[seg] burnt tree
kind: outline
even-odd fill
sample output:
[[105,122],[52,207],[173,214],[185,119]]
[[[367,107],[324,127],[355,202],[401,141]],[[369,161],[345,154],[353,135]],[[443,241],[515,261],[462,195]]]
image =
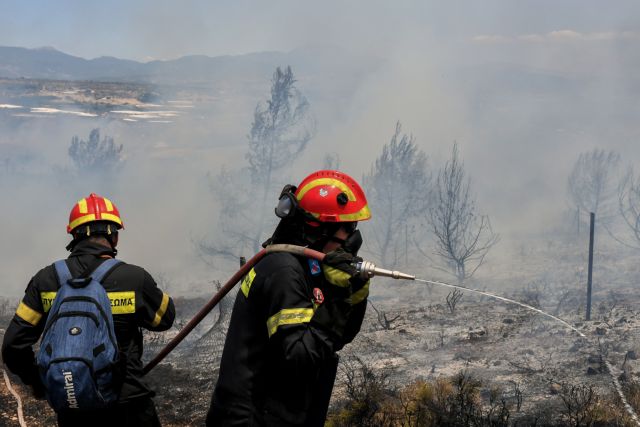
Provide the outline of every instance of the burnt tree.
[[488,252],[499,240],[499,236],[493,232],[488,216],[478,214],[476,204],[470,190],[470,181],[466,176],[464,165],[460,159],[457,144],[454,144],[451,157],[439,171],[435,187],[435,196],[429,214],[428,220],[435,237],[436,253],[449,269],[457,278],[459,283],[472,276],[483,263]]

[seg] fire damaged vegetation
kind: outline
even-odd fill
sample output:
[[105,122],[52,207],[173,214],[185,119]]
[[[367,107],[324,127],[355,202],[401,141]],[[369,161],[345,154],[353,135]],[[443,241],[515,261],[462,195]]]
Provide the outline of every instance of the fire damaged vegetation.
[[398,326],[393,324],[401,317],[399,314],[392,317],[388,315],[387,311],[380,310],[369,300],[368,302],[375,312],[376,313],[378,325],[384,330],[393,330]]
[[451,314],[455,314],[456,307],[458,303],[462,298],[463,296],[463,292],[457,289],[455,289],[449,293],[446,298],[446,302],[448,307]]
[[[398,287],[387,287],[379,282],[372,286],[373,300],[357,339],[344,349],[328,421],[330,426],[569,426],[633,426],[615,391],[603,359],[611,364],[627,398],[636,411],[640,409],[640,363],[637,331],[640,326],[640,308],[635,289],[602,285],[594,294],[594,314],[592,322],[584,322],[583,274],[571,266],[582,260],[578,254],[572,259],[564,246],[539,245],[524,253],[519,277],[492,278],[491,283],[479,273],[468,286],[510,297],[559,316],[583,333],[587,338],[580,337],[566,327],[527,310],[492,301],[467,291],[452,315],[446,302],[447,290],[405,282],[401,296]],[[216,377],[232,299],[232,294],[172,354],[146,377],[158,394],[155,399],[163,426],[203,425]],[[197,298],[174,298],[179,317],[175,328],[160,334],[145,334],[145,352],[147,359],[155,355],[210,297]],[[29,425],[52,425],[39,423],[37,410],[48,415],[46,404],[29,398],[27,389],[21,389]],[[635,277],[636,270],[621,270],[614,278]],[[12,301],[3,311],[11,316],[18,301]],[[547,257],[562,261],[557,264],[546,262]],[[218,286],[213,282],[209,288],[213,294]]]
[[626,382],[623,387],[624,391],[629,403],[633,408],[636,412],[636,413],[640,411],[640,383],[637,379],[635,380]]
[[[442,426],[632,426],[611,387],[609,377],[602,368],[599,353],[603,353],[617,369],[625,368],[620,379],[630,403],[637,410],[640,405],[640,386],[637,381],[638,358],[634,346],[634,335],[623,335],[638,314],[619,302],[609,311],[615,300],[602,295],[608,311],[603,319],[578,326],[588,335],[601,339],[601,348],[591,346],[584,340],[578,339],[524,311],[510,312],[501,306],[488,310],[468,295],[454,316],[450,315],[442,293],[443,304],[402,308],[376,301],[376,308],[392,325],[387,329],[380,327],[375,309],[369,310],[361,335],[343,354],[327,425],[336,427],[357,426],[407,427]],[[213,313],[207,324],[147,376],[146,380],[157,393],[155,401],[164,426],[203,425],[217,374],[220,354],[226,329],[227,309]],[[20,387],[29,426],[52,425],[54,415],[45,402],[32,400],[26,387]],[[180,328],[161,333],[145,335],[147,359],[156,354]],[[177,320],[180,325],[207,301],[203,298],[176,298],[176,306],[185,318]],[[0,421],[14,416],[15,404],[5,395],[6,414],[0,413]],[[543,306],[555,307],[556,301],[543,294],[540,299]],[[480,331],[485,331],[480,340],[472,337]],[[587,375],[587,367],[593,367],[595,373]],[[549,336],[561,338],[551,344]],[[571,317],[568,307],[562,316]],[[597,335],[597,330],[607,330],[604,335]],[[614,326],[609,329],[604,318]]]
[[[352,356],[342,363],[340,385],[344,391],[331,410],[326,425],[333,427],[377,426],[384,427],[453,427],[462,426],[485,427],[530,426],[569,426],[578,427],[601,426],[633,426],[615,403],[615,398],[601,395],[593,385],[564,382],[553,384],[553,398],[539,404],[535,410],[524,413],[522,409],[526,395],[520,383],[512,381],[509,387],[503,388],[483,381],[465,369],[448,378],[441,377],[431,381],[418,380],[401,387],[391,381],[393,370],[388,367],[375,368],[360,357]],[[637,405],[640,388],[636,385],[632,394]]]
[[68,153],[78,171],[85,173],[91,171],[98,174],[103,173],[107,174],[113,172],[123,161],[123,144],[117,145],[112,137],[105,136],[101,140],[100,133],[100,129],[96,128],[91,131],[88,140],[81,139],[77,135],[72,138]]
[[386,368],[375,370],[360,358],[353,357],[348,361],[343,363],[342,378],[345,388],[345,396],[329,416],[328,425],[334,427],[367,426],[405,426],[409,427],[454,426],[508,426],[512,412],[521,404],[522,394],[512,395],[498,388],[484,388],[482,382],[464,370],[449,379],[440,378],[432,382],[419,380],[400,388],[392,385],[390,381],[390,370]]
[[190,369],[178,369],[171,366],[160,364],[145,378],[156,392],[155,402],[163,425],[176,426],[204,425],[212,391],[215,384],[214,380],[216,376],[211,368],[207,371],[201,372]]
[[464,164],[460,158],[457,144],[454,144],[451,157],[439,171],[435,185],[435,198],[427,219],[435,238],[436,253],[441,260],[455,276],[460,284],[471,277],[484,262],[486,256],[492,247],[500,241],[499,235],[493,232],[488,216],[479,214],[475,199],[471,192],[471,180],[466,175]]
[[593,386],[581,384],[575,385],[563,383],[561,386],[559,396],[563,404],[562,413],[566,421],[572,425],[577,426],[591,426],[597,421],[603,411],[601,404],[601,399],[596,390]]

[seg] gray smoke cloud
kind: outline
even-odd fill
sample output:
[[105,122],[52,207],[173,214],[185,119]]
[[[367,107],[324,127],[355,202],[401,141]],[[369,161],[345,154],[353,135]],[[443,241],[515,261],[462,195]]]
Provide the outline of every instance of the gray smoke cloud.
[[[294,68],[300,90],[308,97],[318,123],[318,133],[302,158],[285,172],[294,184],[312,170],[319,168],[326,153],[339,153],[342,169],[357,178],[368,171],[400,119],[406,132],[415,135],[417,145],[430,156],[433,168],[443,163],[457,140],[481,211],[489,215],[504,240],[494,259],[507,254],[523,233],[546,232],[559,224],[566,209],[566,179],[579,153],[598,147],[620,151],[630,164],[640,153],[636,140],[639,133],[637,104],[640,31],[633,19],[640,6],[630,1],[612,9],[593,2],[473,2],[451,5],[440,2],[368,2],[264,3],[243,1],[225,5],[193,1],[188,7],[171,2],[139,2],[126,6],[127,15],[74,2],[70,16],[78,18],[78,25],[63,32],[53,23],[43,24],[42,30],[25,34],[14,24],[3,25],[11,14],[0,16],[0,44],[34,47],[48,45],[89,58],[103,55],[139,59],[167,59],[189,54],[235,54],[265,51],[296,52]],[[73,203],[93,191],[102,192],[119,205],[127,226],[121,237],[121,257],[169,278],[180,292],[208,290],[208,280],[225,278],[235,265],[210,266],[199,259],[192,240],[213,234],[219,206],[210,192],[206,173],[217,174],[222,166],[236,168],[247,166],[244,158],[254,105],[268,96],[270,74],[253,81],[210,82],[213,95],[204,101],[191,86],[187,92],[196,107],[171,123],[131,123],[105,118],[76,118],[6,119],[0,121],[0,158],[23,158],[23,171],[0,174],[2,240],[6,243],[0,253],[0,268],[3,272],[3,295],[19,295],[36,269],[66,255],[65,220]],[[84,137],[95,127],[125,146],[126,164],[111,182],[95,183],[60,172],[73,167],[66,153],[72,135]],[[40,12],[15,6],[19,20],[39,21]],[[83,30],[90,23],[98,38],[83,37]],[[91,17],[105,21],[105,25],[95,25]]]

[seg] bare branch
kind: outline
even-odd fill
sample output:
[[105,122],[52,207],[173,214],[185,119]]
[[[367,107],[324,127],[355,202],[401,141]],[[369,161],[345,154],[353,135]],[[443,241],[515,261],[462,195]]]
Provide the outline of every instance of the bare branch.
[[616,171],[620,163],[620,155],[613,151],[605,151],[598,148],[591,151],[581,153],[573,167],[568,179],[568,190],[571,202],[578,209],[586,214],[590,212],[597,214],[600,222],[605,223],[611,220],[613,213],[613,202],[615,195],[614,179]]
[[218,235],[225,235],[224,240],[207,243],[201,240],[197,246],[199,251],[210,257],[219,257],[229,259],[243,255],[256,253],[267,236],[266,231],[278,221],[272,213],[279,191],[286,182],[287,177],[281,171],[301,154],[315,134],[315,121],[311,114],[308,101],[295,86],[296,81],[290,66],[283,69],[278,67],[273,74],[269,99],[256,105],[251,128],[248,138],[248,149],[245,157],[249,166],[243,169],[229,171],[224,169],[211,181],[210,188],[219,203]]
[[483,263],[488,252],[499,240],[499,236],[492,231],[491,225],[487,216],[477,216],[475,202],[471,195],[469,179],[465,178],[464,164],[459,159],[457,144],[454,144],[451,158],[439,172],[435,188],[435,200],[430,210],[428,219],[436,239],[435,253],[439,256],[455,275],[460,283],[472,276]]
[[363,229],[369,229],[367,248],[380,259],[381,263],[390,268],[396,267],[403,258],[407,262],[410,235],[414,238],[420,229],[418,220],[423,214],[431,195],[431,175],[428,170],[426,155],[417,147],[413,136],[402,133],[401,123],[397,121],[394,133],[388,144],[384,145],[381,155],[377,158],[368,175],[364,177],[363,184],[367,189],[367,198],[372,210],[376,213],[368,223],[363,224]]

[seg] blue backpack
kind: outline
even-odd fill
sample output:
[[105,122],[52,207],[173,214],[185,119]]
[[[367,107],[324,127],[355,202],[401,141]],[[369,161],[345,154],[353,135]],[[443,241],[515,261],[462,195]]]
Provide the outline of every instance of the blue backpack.
[[119,392],[120,367],[118,361],[118,350],[109,298],[101,283],[105,275],[120,263],[120,260],[108,259],[98,266],[89,277],[73,279],[64,259],[54,264],[61,286],[52,304],[45,327],[37,359],[40,376],[45,387],[48,401],[56,412],[71,410],[92,410],[106,408],[117,401]]

